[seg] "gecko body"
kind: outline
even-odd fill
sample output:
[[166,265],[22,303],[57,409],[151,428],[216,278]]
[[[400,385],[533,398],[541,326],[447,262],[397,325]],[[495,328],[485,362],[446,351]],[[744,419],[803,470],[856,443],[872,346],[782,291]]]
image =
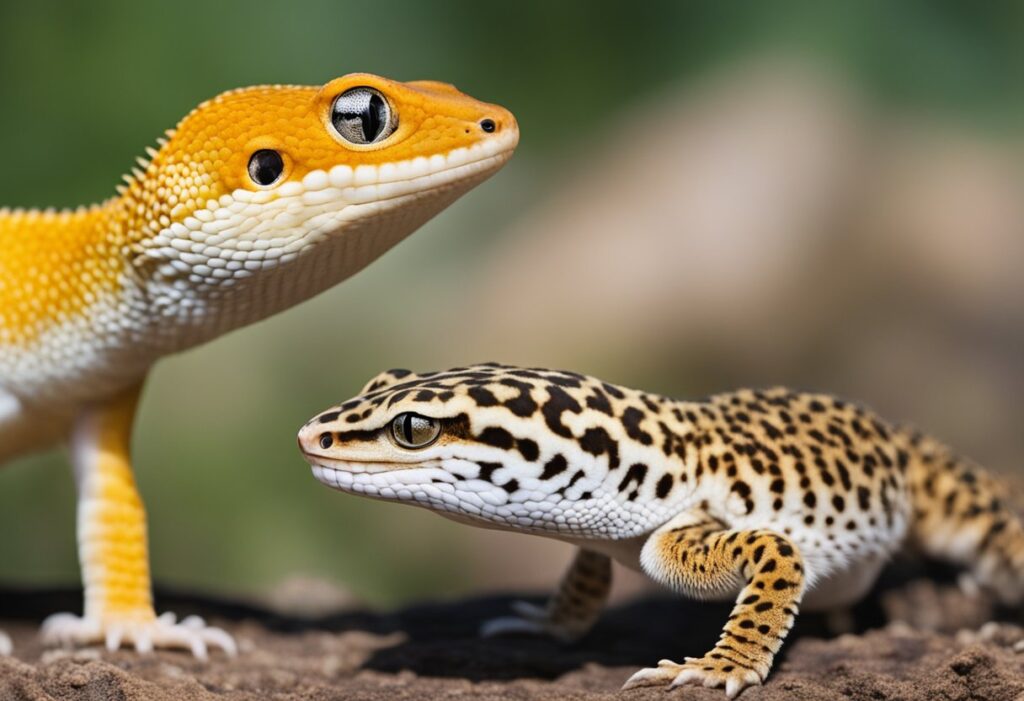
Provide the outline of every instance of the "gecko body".
[[933,440],[893,426],[861,406],[828,396],[781,389],[743,390],[696,401],[678,401],[569,372],[488,364],[422,374],[390,370],[371,381],[359,396],[314,417],[299,432],[299,443],[318,480],[341,491],[417,505],[470,524],[548,536],[578,545],[577,557],[547,608],[517,607],[518,616],[487,623],[485,633],[536,632],[570,640],[584,633],[596,619],[610,585],[610,558],[641,571],[669,589],[699,599],[735,599],[735,607],[714,650],[680,664],[666,660],[634,674],[626,686],[698,684],[724,687],[729,697],[764,679],[800,608],[826,608],[853,603],[869,589],[887,558],[902,547],[915,546],[932,556],[965,566],[977,583],[1013,604],[1024,595],[1024,530],[1000,498],[1001,488],[990,476]]
[[73,211],[0,210],[0,461],[69,439],[78,490],[78,538],[85,590],[84,616],[58,615],[43,625],[50,642],[130,644],[143,651],[156,646],[186,647],[203,656],[208,644],[234,649],[225,633],[155,615],[151,601],[144,510],[132,477],[129,439],[142,382],[156,361],[287,309],[357,272],[506,163],[518,142],[518,126],[508,110],[473,99],[447,84],[430,81],[402,83],[367,74],[349,74],[320,86],[260,86],[226,92],[196,107],[142,159],[113,198],[102,204]]

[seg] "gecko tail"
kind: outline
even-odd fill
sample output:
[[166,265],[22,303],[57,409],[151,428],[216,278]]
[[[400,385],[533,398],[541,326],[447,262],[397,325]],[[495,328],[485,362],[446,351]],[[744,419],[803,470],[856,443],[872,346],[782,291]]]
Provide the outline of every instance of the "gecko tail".
[[948,447],[926,436],[907,433],[908,480],[913,508],[911,534],[916,546],[927,556],[966,568],[971,581],[997,596],[1003,604],[1014,605],[1024,602],[1024,528],[1010,486],[969,461],[958,456]]

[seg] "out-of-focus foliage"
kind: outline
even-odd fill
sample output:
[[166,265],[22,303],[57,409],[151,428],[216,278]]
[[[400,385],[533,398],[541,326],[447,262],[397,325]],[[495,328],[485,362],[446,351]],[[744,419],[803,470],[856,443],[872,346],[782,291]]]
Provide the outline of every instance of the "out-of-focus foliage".
[[[357,391],[368,376],[388,366],[432,367],[488,359],[566,366],[664,392],[686,394],[780,381],[853,394],[898,419],[917,420],[979,458],[1013,470],[1024,450],[1020,437],[1024,304],[1015,264],[1021,262],[1021,119],[1024,113],[1024,7],[1021,3],[842,2],[322,2],[33,3],[0,5],[0,205],[69,206],[103,199],[144,148],[198,102],[224,89],[256,83],[318,83],[352,70],[449,81],[475,96],[509,106],[524,132],[520,152],[505,170],[356,278],[296,310],[161,364],[151,382],[137,430],[137,475],[149,508],[155,576],[166,583],[258,593],[295,574],[323,577],[374,601],[553,580],[565,551],[530,539],[479,532],[411,509],[338,495],[314,483],[294,446],[294,431],[312,413]],[[22,460],[0,472],[0,578],[21,582],[71,582],[75,579],[73,487],[64,456],[56,453]]]

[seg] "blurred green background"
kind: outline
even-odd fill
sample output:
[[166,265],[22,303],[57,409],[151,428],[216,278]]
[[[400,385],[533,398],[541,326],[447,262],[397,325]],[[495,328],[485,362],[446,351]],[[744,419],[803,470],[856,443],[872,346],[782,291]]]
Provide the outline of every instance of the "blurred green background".
[[[364,2],[3,3],[0,7],[0,139],[7,167],[0,169],[0,205],[69,206],[105,199],[142,150],[200,101],[228,88],[257,83],[320,83],[347,72],[368,71],[403,80],[434,78],[514,110],[522,129],[521,149],[505,169],[366,271],[300,308],[160,364],[148,387],[136,436],[137,477],[148,505],[154,574],[159,583],[245,595],[270,595],[298,576],[375,605],[496,588],[536,587],[555,580],[568,553],[563,545],[466,528],[418,510],[340,495],[315,484],[294,446],[295,431],[311,414],[355,393],[369,376],[392,365],[426,369],[490,359],[570,368],[677,396],[780,382],[842,393],[869,403],[893,419],[917,422],[982,461],[1012,472],[1024,453],[1024,334],[1022,124],[1024,113],[1024,4],[1017,2]],[[0,581],[30,585],[76,582],[73,487],[66,457],[56,452],[17,461],[0,472]]]

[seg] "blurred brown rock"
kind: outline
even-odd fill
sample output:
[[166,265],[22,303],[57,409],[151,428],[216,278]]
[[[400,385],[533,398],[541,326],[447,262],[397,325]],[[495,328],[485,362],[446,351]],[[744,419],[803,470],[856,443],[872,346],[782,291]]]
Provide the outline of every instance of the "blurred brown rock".
[[564,171],[565,186],[503,236],[469,287],[480,291],[456,319],[470,319],[473,326],[452,332],[471,341],[471,356],[570,367],[667,393],[695,395],[741,385],[788,384],[834,392],[869,403],[892,420],[913,422],[994,468],[1015,470],[1024,451],[1024,365],[1020,362],[1024,342],[1024,169],[1019,142],[871,109],[839,80],[790,63],[764,63],[708,77],[703,87],[658,98],[613,120],[605,135],[591,143],[590,159]]

